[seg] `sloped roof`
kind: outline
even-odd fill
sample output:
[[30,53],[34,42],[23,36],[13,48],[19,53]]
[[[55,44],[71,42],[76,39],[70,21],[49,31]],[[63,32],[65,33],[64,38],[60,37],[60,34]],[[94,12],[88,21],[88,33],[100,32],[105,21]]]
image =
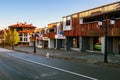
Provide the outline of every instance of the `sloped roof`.
[[35,28],[35,32],[40,32],[46,28],[37,28],[36,30]]
[[57,23],[59,22],[55,22],[55,23],[48,24],[48,27],[49,29],[57,27]]
[[22,30],[24,31],[19,31],[19,33],[33,33],[35,31],[33,30]]
[[8,27],[13,28],[21,27],[28,28],[37,28],[31,24],[27,24],[26,22],[22,23],[19,23],[11,25]]

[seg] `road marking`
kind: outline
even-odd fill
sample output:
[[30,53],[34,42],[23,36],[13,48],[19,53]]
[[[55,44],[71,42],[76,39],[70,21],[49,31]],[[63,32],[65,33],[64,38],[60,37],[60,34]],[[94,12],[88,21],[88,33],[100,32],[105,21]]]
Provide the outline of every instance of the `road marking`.
[[80,74],[70,71],[63,69],[52,66],[45,64],[37,62],[31,60],[25,59],[24,58],[13,55],[7,54],[16,58],[17,58],[30,62],[41,65],[47,67],[61,71],[67,73],[72,74],[77,76],[82,77],[93,80],[98,80],[98,79],[91,77],[81,74]]

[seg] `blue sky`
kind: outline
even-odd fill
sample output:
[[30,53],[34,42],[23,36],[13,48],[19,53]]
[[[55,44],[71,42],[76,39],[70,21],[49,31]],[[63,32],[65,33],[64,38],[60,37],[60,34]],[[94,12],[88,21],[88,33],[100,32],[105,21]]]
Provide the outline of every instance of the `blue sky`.
[[82,11],[93,8],[107,4],[118,1],[120,0],[0,0],[0,28],[6,27],[10,25],[14,24],[18,22],[27,22],[28,24],[32,24],[31,23],[35,26],[39,28],[42,27],[46,26],[47,24],[59,21],[61,21],[63,16],[69,15],[74,13]]

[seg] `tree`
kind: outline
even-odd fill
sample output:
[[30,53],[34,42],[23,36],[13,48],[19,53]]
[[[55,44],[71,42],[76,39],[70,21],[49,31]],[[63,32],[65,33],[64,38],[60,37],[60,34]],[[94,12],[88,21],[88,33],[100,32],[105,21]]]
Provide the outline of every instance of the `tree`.
[[5,32],[4,36],[5,34],[5,43],[8,43],[6,44],[12,45],[12,49],[14,50],[14,45],[18,44],[20,40],[19,35],[19,33],[15,30],[17,29],[12,30],[11,31],[9,27],[7,32]]

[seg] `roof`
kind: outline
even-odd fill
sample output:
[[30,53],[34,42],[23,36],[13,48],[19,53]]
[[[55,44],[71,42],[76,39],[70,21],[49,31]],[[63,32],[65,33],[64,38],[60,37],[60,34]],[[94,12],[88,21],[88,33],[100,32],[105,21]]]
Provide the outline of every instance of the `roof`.
[[33,31],[38,32],[40,32],[45,29],[43,28],[38,28]]
[[57,27],[57,23],[59,22],[55,22],[55,23],[48,24],[48,27],[49,29]]
[[33,30],[25,30],[21,31],[17,31],[20,33],[33,33],[35,31]]
[[84,17],[92,15],[92,16],[98,14],[102,13],[111,12],[116,10],[120,10],[120,1],[116,2],[113,3],[109,4],[108,4],[101,6],[90,9],[79,12],[75,13],[65,16],[63,16],[63,18],[71,16],[75,14],[79,14],[79,17],[82,17],[80,18]]
[[11,25],[8,27],[13,28],[21,27],[28,28],[37,28],[31,24],[27,24],[26,22],[22,23],[19,23]]

